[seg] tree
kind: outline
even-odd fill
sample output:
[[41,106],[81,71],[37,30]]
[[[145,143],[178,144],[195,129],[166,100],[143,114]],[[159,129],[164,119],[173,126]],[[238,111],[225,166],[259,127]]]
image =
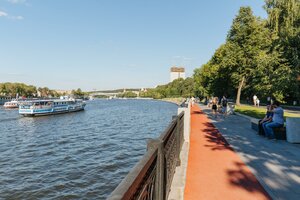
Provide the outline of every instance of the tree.
[[72,90],[71,94],[75,96],[76,97],[80,98],[84,97],[85,93],[79,88],[76,90]]
[[242,90],[248,82],[246,81],[250,81],[260,68],[257,67],[258,60],[262,51],[267,51],[269,47],[270,41],[268,38],[268,31],[265,27],[263,21],[259,19],[254,16],[250,7],[240,7],[239,13],[233,21],[233,23],[227,37],[227,42],[231,43],[232,47],[233,54],[230,56],[234,57],[235,62],[231,67],[235,68],[232,72],[231,78],[233,79],[237,88],[236,103],[238,106],[240,103],[240,99]]
[[227,36],[225,44],[221,45],[215,52],[210,61],[194,71],[195,91],[198,95],[206,96],[210,95],[219,96],[223,93],[236,97],[236,102],[239,106],[242,95],[248,97],[257,94],[261,97],[273,96],[276,99],[282,102],[300,96],[300,82],[297,82],[296,77],[300,75],[300,4],[300,0],[266,0],[266,4],[265,8],[268,14],[268,20],[263,20],[254,16],[250,7],[241,7],[231,26]]
[[[282,75],[284,79],[280,76],[281,80],[280,79],[281,85],[286,85],[290,86],[285,90],[285,95],[280,94],[280,96],[284,97],[288,100],[294,98],[299,98],[300,94],[300,85],[297,81],[297,77],[300,73],[300,0],[266,0],[265,9],[268,14],[268,26],[270,30],[274,33],[273,36],[274,40],[273,44],[273,48],[281,54],[282,59],[281,59],[279,64],[283,66],[277,68]],[[282,72],[284,68],[285,73]]]

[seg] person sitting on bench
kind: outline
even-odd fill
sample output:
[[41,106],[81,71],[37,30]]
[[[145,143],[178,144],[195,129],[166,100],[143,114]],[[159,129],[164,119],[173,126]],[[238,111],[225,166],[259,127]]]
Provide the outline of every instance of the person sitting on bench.
[[273,107],[270,105],[267,106],[267,111],[265,117],[263,119],[259,120],[258,125],[259,130],[258,134],[261,135],[265,135],[265,133],[263,129],[263,124],[268,123],[272,121],[273,114],[272,109],[273,111]]
[[273,128],[278,127],[283,127],[284,123],[284,112],[282,108],[280,107],[280,103],[277,101],[275,101],[273,105],[274,109],[271,112],[275,113],[273,115],[272,122],[267,123],[263,124],[263,128],[267,137],[270,139],[274,139],[274,133]]

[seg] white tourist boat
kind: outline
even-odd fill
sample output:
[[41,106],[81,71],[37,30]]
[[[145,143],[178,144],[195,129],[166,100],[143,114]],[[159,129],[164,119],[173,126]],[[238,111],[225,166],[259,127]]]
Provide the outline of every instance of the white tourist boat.
[[83,100],[79,99],[57,99],[53,100],[39,100],[27,101],[20,103],[19,110],[19,114],[26,116],[37,116],[48,115],[64,113],[74,112],[84,110],[84,108],[86,104]]
[[11,101],[5,102],[3,106],[5,108],[10,108],[8,109],[17,108],[19,107],[19,102],[17,100],[13,100]]

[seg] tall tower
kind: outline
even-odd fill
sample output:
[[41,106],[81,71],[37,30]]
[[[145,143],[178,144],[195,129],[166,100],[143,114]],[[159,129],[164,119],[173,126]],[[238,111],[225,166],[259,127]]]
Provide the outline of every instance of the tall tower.
[[171,67],[170,72],[170,82],[174,81],[176,79],[181,78],[185,79],[185,68],[183,67]]

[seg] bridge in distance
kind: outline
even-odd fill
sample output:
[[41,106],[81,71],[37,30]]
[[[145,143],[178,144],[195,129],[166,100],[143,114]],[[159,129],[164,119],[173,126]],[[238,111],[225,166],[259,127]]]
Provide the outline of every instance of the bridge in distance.
[[[89,94],[91,95],[89,96],[109,96],[107,97],[114,96],[118,96],[116,95],[121,94],[125,92],[93,92]],[[139,92],[141,91],[130,91],[132,92],[138,95],[139,95]]]

